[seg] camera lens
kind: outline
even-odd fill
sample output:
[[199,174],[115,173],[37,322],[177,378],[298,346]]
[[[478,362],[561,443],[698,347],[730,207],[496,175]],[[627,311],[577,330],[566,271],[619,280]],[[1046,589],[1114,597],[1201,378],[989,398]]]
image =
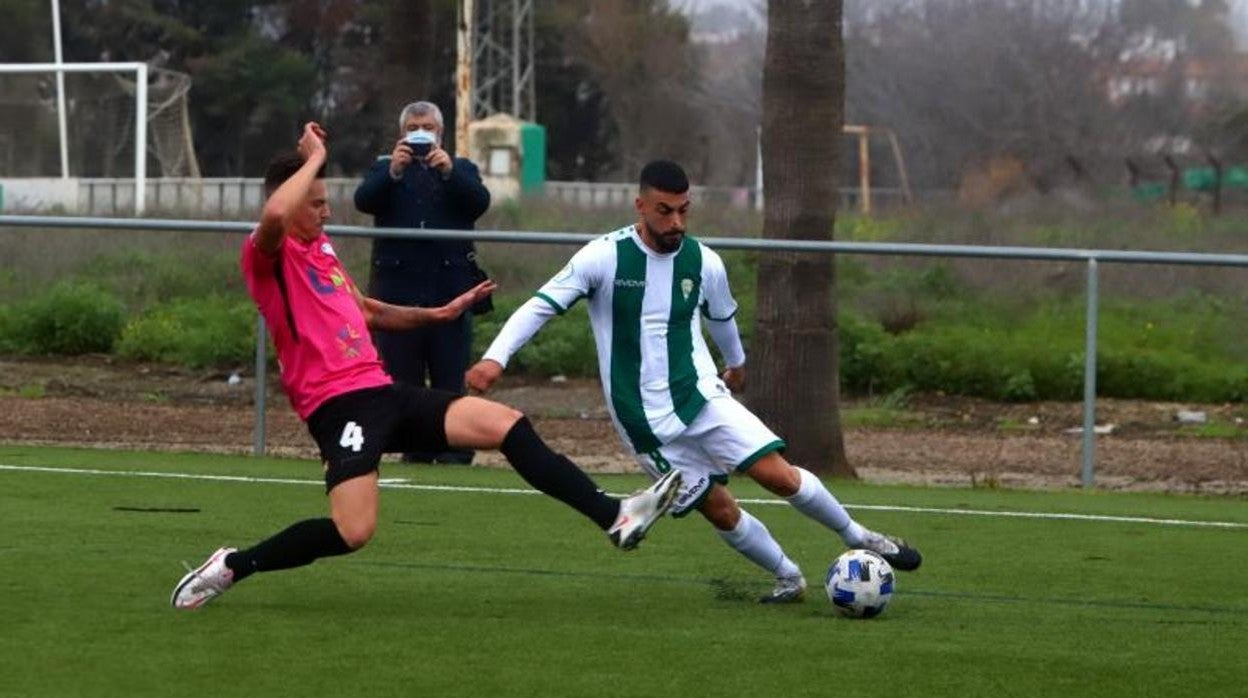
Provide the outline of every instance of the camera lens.
[[419,158],[424,158],[430,153],[435,142],[435,136],[430,132],[422,130],[416,130],[408,133],[405,138],[405,142],[412,151],[415,156]]

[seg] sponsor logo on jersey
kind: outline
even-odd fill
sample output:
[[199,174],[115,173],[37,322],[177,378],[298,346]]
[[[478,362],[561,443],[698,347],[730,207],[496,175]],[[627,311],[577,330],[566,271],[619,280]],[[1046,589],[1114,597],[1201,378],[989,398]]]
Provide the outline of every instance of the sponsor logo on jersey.
[[616,287],[633,288],[646,288],[646,281],[643,279],[617,279],[613,280]]
[[332,283],[326,283],[321,280],[314,266],[308,265],[306,269],[306,274],[310,284],[315,291],[321,295],[333,294],[337,287]]
[[338,289],[344,287],[347,283],[347,279],[341,268],[335,267],[329,272],[329,283],[326,283],[322,280],[317,271],[312,265],[307,265],[306,272],[310,284],[317,293],[321,295],[328,295],[333,293]]

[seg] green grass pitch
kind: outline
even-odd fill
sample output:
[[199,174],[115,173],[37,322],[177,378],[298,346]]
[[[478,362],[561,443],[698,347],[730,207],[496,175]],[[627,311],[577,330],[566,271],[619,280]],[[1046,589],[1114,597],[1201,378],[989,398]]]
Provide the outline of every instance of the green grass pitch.
[[[773,608],[753,602],[770,581],[724,545],[701,518],[661,521],[638,551],[621,554],[588,521],[546,497],[459,489],[387,489],[376,539],[360,553],[287,572],[255,576],[197,612],[174,611],[167,602],[184,560],[196,565],[219,544],[247,545],[301,518],[325,515],[319,466],[306,461],[5,446],[0,455],[0,696],[334,695],[407,696],[819,696],[854,694],[897,696],[1118,696],[1239,694],[1248,678],[1248,507],[1242,499],[1132,494],[907,488],[833,482],[831,487],[865,525],[906,536],[926,554],[917,573],[899,573],[893,603],[878,620],[852,621],[836,617],[822,592],[822,574],[841,548],[838,540],[786,506],[749,503],[813,583],[805,604]],[[524,482],[508,471],[385,464],[382,475],[418,486],[521,490]],[[1040,518],[895,509],[891,507],[998,513],[1025,512],[1180,520],[1172,522]],[[640,476],[601,476],[603,486],[620,493],[641,485]],[[760,489],[743,480],[732,485],[740,497],[765,499]]]

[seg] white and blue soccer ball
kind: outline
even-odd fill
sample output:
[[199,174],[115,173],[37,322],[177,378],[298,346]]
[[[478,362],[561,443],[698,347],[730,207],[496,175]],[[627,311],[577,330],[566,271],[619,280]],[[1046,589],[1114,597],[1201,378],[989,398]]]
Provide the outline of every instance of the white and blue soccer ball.
[[847,551],[838,557],[829,568],[825,580],[825,588],[830,601],[838,614],[851,618],[872,618],[882,613],[892,597],[894,585],[894,572],[888,562],[874,552],[858,549]]

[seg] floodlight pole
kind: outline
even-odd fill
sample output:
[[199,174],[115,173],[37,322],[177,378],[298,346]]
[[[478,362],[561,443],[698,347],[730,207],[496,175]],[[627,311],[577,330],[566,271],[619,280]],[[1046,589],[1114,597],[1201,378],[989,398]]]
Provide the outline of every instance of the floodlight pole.
[[[56,76],[58,129],[61,171],[61,179],[69,179],[67,129],[67,120],[64,81],[64,73],[57,69]],[[60,20],[59,0],[51,0],[53,30],[54,60],[59,67],[63,62]]]

